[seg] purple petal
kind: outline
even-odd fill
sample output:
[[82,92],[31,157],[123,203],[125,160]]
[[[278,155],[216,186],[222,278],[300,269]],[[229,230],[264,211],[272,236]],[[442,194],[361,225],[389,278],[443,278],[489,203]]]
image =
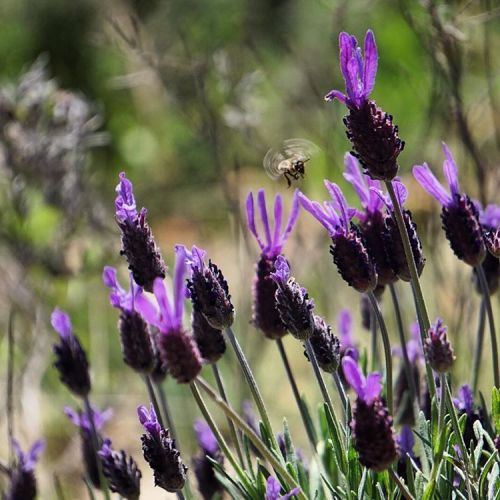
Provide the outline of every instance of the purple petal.
[[347,67],[348,71],[346,81],[346,91],[349,99],[359,108],[364,100],[364,94],[363,83],[361,79],[362,73],[362,62],[359,49],[356,49],[354,53],[354,57],[350,60]]
[[410,458],[414,456],[413,450],[414,442],[414,438],[413,433],[410,426],[404,424],[401,429],[400,434],[397,440],[400,448],[401,456],[405,458],[407,454]]
[[279,255],[276,260],[274,265],[275,271],[270,274],[271,278],[279,285],[285,285],[290,277],[290,270],[287,262],[285,258],[281,255]]
[[183,317],[185,296],[186,283],[185,276],[186,271],[185,260],[185,254],[182,246],[178,245],[175,248],[176,257],[174,283],[174,303],[175,313],[174,318],[175,324],[173,325],[176,329],[181,326]]
[[408,196],[408,192],[406,187],[404,185],[400,180],[395,180],[393,181],[393,185],[395,192],[396,196],[401,207],[403,207],[403,206],[406,201]]
[[247,197],[246,203],[247,221],[249,229],[256,239],[258,243],[261,250],[264,250],[265,246],[258,234],[256,228],[255,222],[254,203],[253,194],[250,192]]
[[442,205],[447,206],[452,200],[450,196],[439,182],[425,162],[423,165],[415,165],[412,170],[413,175],[419,184]]
[[338,185],[327,180],[325,180],[324,183],[331,196],[335,203],[336,207],[340,212],[342,216],[342,220],[344,225],[345,231],[349,231],[349,226],[350,218],[348,212],[348,208],[346,200],[341,190]]
[[191,253],[192,257],[193,263],[200,271],[204,268],[204,260],[207,254],[208,253],[204,250],[193,245]]
[[362,174],[356,158],[349,153],[344,154],[344,162],[345,172],[343,175],[346,180],[352,185],[358,196],[364,209],[367,209],[370,203],[370,193]]
[[272,476],[269,476],[267,480],[266,487],[266,489],[265,500],[279,500],[281,487],[279,482]]
[[452,154],[447,145],[443,141],[442,146],[443,152],[445,156],[445,160],[443,164],[443,171],[447,180],[452,196],[460,192],[458,177],[458,170]]
[[472,389],[469,384],[465,384],[460,387],[459,391],[460,405],[460,409],[464,411],[468,414],[472,414],[474,410],[474,405]]
[[112,448],[112,443],[110,439],[106,438],[103,442],[101,449],[98,452],[99,456],[106,458],[111,456],[113,451]]
[[340,61],[340,69],[345,80],[348,74],[348,62],[352,59],[353,53],[357,44],[356,37],[352,36],[345,32],[341,32],[339,35]]
[[483,211],[482,209],[479,210],[480,214],[479,217],[480,223],[490,229],[495,229],[500,227],[500,205],[488,204]]
[[277,251],[280,252],[284,244],[287,240],[298,218],[300,205],[299,204],[299,191],[296,189],[293,197],[291,210],[289,216],[288,222],[286,226],[280,241]]
[[366,382],[365,378],[359,368],[357,363],[350,357],[346,357],[344,356],[342,360],[342,366],[344,375],[346,379],[349,384],[360,398],[364,399],[364,389]]
[[331,237],[334,235],[336,231],[335,226],[331,222],[331,218],[326,214],[321,206],[318,202],[313,202],[306,197],[303,193],[299,193],[299,197],[300,203],[304,209],[308,212],[320,222],[327,230]]
[[270,249],[272,246],[271,232],[268,217],[266,202],[265,197],[265,193],[263,189],[259,189],[257,196],[257,201],[259,209],[264,230],[266,238],[266,249]]
[[155,305],[150,302],[144,295],[142,292],[134,296],[134,306],[135,310],[139,313],[146,322],[157,327],[157,328],[161,328],[161,324],[160,315],[158,310]]
[[116,217],[120,222],[124,222],[125,220],[134,221],[137,216],[136,204],[134,196],[132,183],[127,179],[124,172],[119,174],[120,181],[115,190],[117,194],[115,201]]
[[197,419],[194,426],[195,431],[198,443],[205,453],[215,455],[219,449],[219,446],[215,437],[211,429],[206,422],[200,419]]
[[72,326],[70,318],[68,314],[56,307],[52,313],[51,318],[51,324],[53,328],[57,331],[62,339],[68,339],[72,334]]
[[347,96],[345,95],[341,92],[337,90],[331,90],[330,92],[326,94],[324,98],[326,100],[325,101],[329,102],[335,99],[339,100],[342,104],[346,105],[347,103]]
[[365,37],[364,44],[364,72],[363,77],[365,98],[367,98],[373,90],[377,71],[378,59],[377,49],[373,32],[368,30]]
[[348,309],[342,309],[338,315],[337,323],[337,327],[340,335],[343,347],[352,346],[352,341],[351,337],[352,331],[352,315]]
[[65,406],[64,408],[64,412],[73,424],[77,426],[81,426],[81,418],[80,414],[75,411],[70,407],[69,406]]
[[376,398],[380,396],[382,389],[381,382],[381,376],[379,372],[370,373],[367,377],[366,384],[364,390],[364,396],[363,398],[366,403],[369,404]]
[[164,281],[159,277],[154,280],[153,291],[159,306],[160,312],[160,319],[159,321],[162,326],[162,330],[167,331],[171,329],[174,320],[172,308],[170,302],[168,298]]
[[102,277],[104,285],[109,288],[117,287],[118,286],[117,277],[117,272],[115,268],[110,266],[104,266]]
[[272,246],[275,247],[279,246],[280,242],[280,237],[282,222],[282,199],[280,194],[277,194],[275,198],[274,211],[274,235],[273,239]]

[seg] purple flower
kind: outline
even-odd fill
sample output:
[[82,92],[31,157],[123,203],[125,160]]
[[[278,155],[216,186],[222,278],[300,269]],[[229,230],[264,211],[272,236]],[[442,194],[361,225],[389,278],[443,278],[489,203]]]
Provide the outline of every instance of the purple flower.
[[269,476],[267,480],[266,487],[265,500],[288,500],[299,493],[300,488],[296,487],[286,494],[282,496],[280,495],[281,487],[280,483],[273,476]]
[[337,317],[337,330],[339,335],[341,348],[341,355],[350,357],[357,361],[359,357],[359,352],[353,337],[352,316],[348,309],[342,309]]
[[59,372],[60,380],[77,396],[85,397],[90,392],[91,386],[89,371],[89,366],[86,354],[81,345],[77,337],[73,334],[72,329],[71,321],[68,314],[56,307],[51,316],[51,323],[54,329],[59,334],[60,340],[60,344],[54,344],[53,349],[56,359],[54,365]]
[[459,390],[459,394],[458,398],[454,399],[454,404],[461,412],[466,413],[470,416],[474,413],[474,403],[472,390],[469,384],[463,384]]
[[341,102],[351,108],[361,108],[366,102],[374,87],[378,61],[377,49],[373,32],[369,29],[365,35],[364,46],[364,61],[362,56],[361,49],[358,45],[355,37],[344,32],[340,33],[339,37],[340,57],[340,67],[346,86],[346,95],[337,90],[332,90],[325,96],[325,100],[330,101],[336,98]]
[[437,318],[435,324],[431,326],[428,332],[429,335],[424,344],[424,351],[431,367],[436,371],[440,373],[445,373],[450,369],[455,359],[453,350],[447,338],[447,327],[443,324],[443,320],[441,318]]
[[295,191],[292,204],[292,208],[285,228],[282,232],[282,199],[280,194],[276,194],[274,205],[274,229],[271,231],[271,226],[269,221],[265,197],[265,193],[262,188],[257,195],[257,202],[265,237],[266,238],[262,239],[256,229],[254,209],[254,198],[251,191],[247,197],[246,206],[248,227],[256,239],[263,255],[269,259],[273,259],[280,253],[294,226],[298,216],[299,208],[298,191]]
[[204,451],[207,454],[215,455],[219,451],[219,446],[215,437],[212,431],[206,422],[200,419],[197,419],[194,425],[195,434],[199,445]]
[[[87,413],[77,412],[70,407],[65,405],[64,412],[71,422],[81,429],[91,433],[91,424]],[[108,409],[101,411],[93,406],[91,408],[92,416],[96,430],[99,431],[103,428],[104,424],[112,417],[113,413],[112,409]]]
[[41,440],[36,441],[30,450],[26,453],[22,451],[17,441],[13,439],[12,442],[17,458],[17,463],[12,468],[10,475],[10,483],[5,494],[5,500],[34,500],[37,495],[37,488],[36,479],[34,473],[34,468],[37,461],[45,446],[45,442]]
[[142,475],[134,459],[126,454],[124,450],[114,451],[111,445],[111,439],[105,439],[98,454],[101,459],[104,476],[107,478],[109,487],[111,491],[117,493],[122,497],[128,500],[137,500],[140,495],[140,481]]
[[300,201],[303,207],[317,219],[327,230],[332,240],[331,253],[340,274],[347,283],[358,291],[363,293],[374,289],[377,283],[377,276],[374,264],[361,237],[359,229],[350,222],[357,210],[349,208],[342,192],[337,185],[325,179],[325,185],[332,199],[321,204],[308,199],[303,193],[299,193]]
[[380,373],[376,372],[371,373],[365,378],[358,365],[357,362],[350,357],[344,357],[342,360],[342,365],[344,376],[347,381],[356,393],[359,399],[370,405],[375,399],[380,397],[382,389],[381,382],[381,377]]
[[477,207],[465,193],[461,193],[458,178],[458,170],[452,154],[447,145],[443,142],[443,151],[445,158],[443,165],[443,171],[449,187],[449,193],[441,184],[434,175],[427,164],[413,166],[413,175],[423,188],[437,200],[442,206],[441,218],[446,235],[454,252],[459,259],[474,267],[480,264],[486,256],[486,251],[482,229],[479,222],[479,216]]
[[489,204],[483,209],[479,208],[479,217],[480,223],[484,226],[489,229],[495,229],[500,227],[500,205],[493,204]]
[[144,208],[138,213],[131,183],[122,171],[120,181],[116,188],[117,196],[115,200],[116,219],[122,234],[122,247],[121,254],[125,256],[136,282],[150,292],[156,277],[165,278],[166,268],[149,226],[146,220],[146,209]]
[[[410,333],[412,338],[406,343],[406,347],[409,360],[411,364],[415,364],[419,361],[423,361],[424,357],[421,345],[420,327],[416,321],[410,325]],[[399,357],[403,356],[402,352],[402,348],[400,346],[392,347],[392,354]]]

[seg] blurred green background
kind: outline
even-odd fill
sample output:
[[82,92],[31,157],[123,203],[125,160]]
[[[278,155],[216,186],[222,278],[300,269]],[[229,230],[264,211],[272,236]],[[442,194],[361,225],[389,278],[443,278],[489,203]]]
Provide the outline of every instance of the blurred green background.
[[[68,498],[83,497],[77,433],[61,412],[65,404],[78,405],[61,385],[53,368],[51,347],[56,338],[47,318],[55,304],[68,311],[90,357],[94,384],[92,400],[100,407],[113,407],[115,415],[105,430],[117,448],[125,448],[142,464],[145,498],[165,497],[151,488],[152,478],[140,455],[139,428],[134,408],[148,399],[140,379],[123,365],[116,329],[117,312],[110,307],[100,276],[104,264],[116,265],[126,280],[126,265],[119,255],[119,233],[114,221],[114,190],[120,170],[133,181],[138,205],[147,207],[149,220],[168,266],[172,265],[174,243],[202,246],[226,274],[237,310],[237,333],[257,373],[277,429],[285,415],[299,445],[307,443],[275,347],[250,326],[252,268],[259,250],[245,229],[244,199],[248,191],[264,187],[269,195],[281,191],[289,207],[293,192],[282,179],[272,182],[261,167],[264,152],[293,136],[315,141],[322,152],[307,164],[307,175],[299,187],[314,199],[325,199],[324,177],[341,183],[353,205],[357,201],[341,177],[343,156],[349,149],[341,119],[346,110],[338,103],[326,104],[322,96],[332,88],[344,88],[338,65],[337,34],[344,29],[362,39],[368,27],[375,31],[380,59],[374,98],[394,118],[407,145],[401,159],[401,175],[411,191],[408,205],[417,220],[428,263],[422,278],[431,315],[445,317],[458,358],[453,377],[456,385],[468,381],[479,299],[471,284],[471,270],[454,258],[441,232],[437,206],[408,175],[413,164],[426,161],[441,175],[440,141],[445,140],[456,154],[463,188],[483,202],[499,202],[500,89],[499,10],[487,1],[457,2],[282,0],[168,0],[123,1],[3,0],[0,5],[0,256],[0,354],[1,358],[0,459],[8,461],[7,400],[12,401],[14,433],[25,447],[42,434],[49,443],[38,470],[42,498],[54,498],[53,475],[57,473]],[[359,296],[342,282],[330,260],[327,236],[305,212],[285,250],[296,276],[316,300],[317,310],[335,326],[336,313],[348,306],[355,317],[355,336],[362,346],[368,345],[368,333],[360,327]],[[195,448],[190,422],[198,415],[188,389],[168,380],[165,385],[180,435],[180,445],[187,458]],[[320,401],[301,347],[290,337],[285,341],[300,387],[313,407]],[[235,407],[248,396],[230,351],[221,363]],[[3,398],[7,393],[7,329],[12,314],[14,341],[13,398]],[[414,320],[409,286],[398,284],[407,324]],[[491,384],[489,346],[485,349],[481,387],[488,393]],[[385,315],[393,331],[393,310],[384,298]],[[59,123],[46,119],[58,111]],[[493,301],[498,317],[498,298]]]

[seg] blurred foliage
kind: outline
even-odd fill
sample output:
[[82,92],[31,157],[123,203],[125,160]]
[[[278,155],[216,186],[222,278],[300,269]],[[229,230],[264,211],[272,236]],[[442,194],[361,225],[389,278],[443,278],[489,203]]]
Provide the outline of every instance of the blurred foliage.
[[[453,260],[442,234],[430,200],[408,176],[412,164],[427,161],[437,170],[441,163],[440,140],[447,140],[459,160],[462,182],[473,195],[498,202],[499,175],[499,70],[500,66],[498,8],[492,9],[489,2],[449,2],[305,0],[214,0],[206,3],[193,0],[112,0],[106,3],[95,0],[3,0],[0,4],[0,85],[11,90],[41,54],[46,60],[47,77],[103,119],[98,128],[108,139],[82,151],[78,189],[71,195],[51,161],[41,170],[34,165],[31,177],[21,170],[2,176],[0,205],[2,226],[0,248],[4,278],[0,291],[0,318],[5,326],[10,309],[21,311],[16,322],[16,385],[20,390],[16,399],[19,432],[43,433],[50,438],[48,456],[61,466],[68,449],[69,424],[61,434],[61,408],[68,398],[50,367],[53,334],[48,327],[48,314],[55,303],[68,310],[92,358],[97,402],[116,406],[115,430],[135,425],[134,406],[146,398],[141,386],[122,364],[115,328],[116,314],[108,304],[99,276],[104,263],[125,266],[119,257],[118,231],[113,228],[113,190],[122,169],[134,183],[138,203],[147,206],[152,226],[168,264],[172,263],[172,245],[176,242],[205,246],[224,270],[237,301],[240,334],[263,376],[276,358],[249,325],[249,287],[256,250],[245,233],[242,199],[248,190],[263,186],[291,195],[282,179],[273,184],[260,165],[266,151],[288,137],[304,137],[318,144],[323,151],[307,165],[307,176],[300,186],[314,198],[326,197],[321,182],[326,176],[346,187],[341,175],[343,153],[349,148],[341,122],[344,111],[338,103],[326,104],[322,96],[332,88],[343,88],[338,62],[337,36],[342,29],[362,38],[368,27],[376,33],[380,59],[374,97],[394,118],[407,145],[401,159],[401,174],[410,186],[410,203],[419,225],[429,263],[423,279],[433,311],[449,320],[452,339],[463,338],[462,352],[469,351],[473,336],[466,337],[477,316],[470,304],[469,271]],[[325,236],[304,216],[287,253],[322,310],[333,321],[338,310],[359,298],[340,281],[331,265]],[[175,413],[194,415],[185,390],[168,381]],[[289,394],[276,399],[273,415],[277,420],[288,409]],[[299,348],[291,354],[299,376],[308,370]],[[16,205],[16,186],[22,186],[25,208]],[[180,434],[190,443],[191,434],[187,417]],[[56,201],[47,194],[47,186],[67,199]],[[34,129],[48,139],[43,119]],[[138,447],[134,435],[119,446]],[[233,380],[229,391],[240,396],[238,380]],[[408,318],[412,318],[411,298],[404,298]],[[125,379],[130,386],[130,395],[120,395]],[[71,212],[76,195],[86,199]],[[225,361],[226,369],[234,369],[231,359]],[[459,290],[452,299],[446,289]],[[3,360],[6,354],[4,340],[0,351]],[[273,395],[273,385],[265,393]]]

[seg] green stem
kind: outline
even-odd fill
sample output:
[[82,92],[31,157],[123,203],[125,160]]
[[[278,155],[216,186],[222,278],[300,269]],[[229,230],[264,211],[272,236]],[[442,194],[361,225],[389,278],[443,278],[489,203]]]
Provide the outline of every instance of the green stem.
[[324,400],[329,410],[336,428],[336,431],[339,437],[339,442],[340,442],[344,452],[345,452],[345,447],[343,439],[340,438],[347,433],[343,430],[339,424],[338,418],[334,409],[333,404],[331,398],[327,389],[323,378],[313,349],[309,339],[304,342],[304,344],[306,349],[307,355],[311,364],[321,392]]
[[297,405],[309,440],[314,452],[316,453],[316,438],[313,434],[307,416],[295,379],[289,363],[283,343],[281,339],[277,339],[276,342],[289,382]]
[[226,327],[225,331],[235,352],[257,407],[263,423],[266,428],[270,438],[273,449],[278,453],[280,453],[278,444],[270,422],[266,407],[255,378],[252,372],[247,360],[239,343],[230,327]]
[[[237,453],[239,462],[242,467],[244,467],[244,463],[243,454],[242,455],[240,440],[235,427],[232,421],[228,418],[227,418],[229,430]],[[228,400],[223,381],[220,372],[216,363],[212,363],[211,365],[214,377],[220,394],[223,400],[228,404]]]
[[415,379],[413,375],[413,370],[409,359],[403,324],[401,312],[395,286],[392,282],[389,286],[392,300],[394,307],[400,340],[403,358],[403,363],[406,377],[409,385],[410,393],[410,397],[412,402],[412,406],[416,405],[418,406],[417,392],[416,388]]
[[408,500],[415,500],[415,499],[411,494],[407,487],[403,484],[401,480],[391,467],[388,470],[390,476],[394,481],[400,490],[403,496]]
[[[204,380],[198,376],[196,380],[192,385],[199,385],[207,394],[210,398],[235,424],[248,438],[257,449],[272,466],[279,475],[287,482],[287,486],[291,488],[299,487],[296,482],[274,453],[268,449],[262,441],[241,417],[226,403],[222,399],[212,387]],[[306,496],[301,490],[296,496],[302,500],[307,500]]]
[[370,365],[371,367],[371,371],[376,371],[379,366],[379,359],[377,339],[377,323],[374,311],[370,308],[370,341],[371,357],[371,361]]
[[341,381],[337,370],[332,375],[344,409],[345,423],[345,430],[346,428],[345,436],[346,440],[345,447],[347,450],[349,447],[349,440],[350,438],[348,430],[349,430],[349,424],[351,420],[351,408],[349,399],[345,391],[342,381]]
[[93,446],[100,484],[103,495],[106,500],[110,500],[110,495],[109,493],[107,481],[103,473],[102,466],[102,462],[98,454],[99,448],[100,450],[97,431],[95,425],[93,413],[88,396],[85,396],[83,399],[86,413],[90,423],[92,444]]
[[482,299],[481,302],[479,318],[478,329],[476,338],[476,342],[473,361],[472,376],[472,382],[473,394],[476,395],[478,386],[479,376],[479,366],[482,355],[483,344],[484,340],[485,324],[486,307],[484,299]]
[[155,386],[159,394],[160,402],[163,414],[165,418],[165,422],[168,427],[171,437],[177,441],[177,434],[174,426],[173,419],[167,400],[166,396],[165,391],[161,383],[154,383]]
[[498,349],[497,345],[496,334],[493,311],[492,309],[488,284],[482,265],[478,265],[475,269],[479,279],[482,291],[483,298],[486,308],[490,330],[490,336],[492,356],[493,366],[493,370],[495,387],[500,388],[500,376],[498,358]]
[[248,487],[249,487],[248,479],[245,473],[232,453],[212,417],[203,399],[195,382],[190,383],[191,390],[198,406],[202,414],[213,433],[223,453],[227,458],[242,482]]
[[[153,405],[159,423],[162,428],[166,429],[163,419],[162,413],[155,394],[154,389],[149,376],[145,375],[144,378],[150,400]],[[172,431],[168,428],[169,432]]]
[[[423,347],[430,325],[430,321],[421,287],[417,270],[408,234],[398,199],[395,193],[393,185],[391,181],[386,181],[385,184],[391,200],[394,209],[393,213],[395,218],[402,241],[407,262],[411,278],[412,289],[419,322],[422,345]],[[428,381],[428,385],[431,398],[435,395],[436,389],[432,371],[427,359],[425,359],[426,373]]]
[[391,415],[394,415],[393,400],[393,388],[392,365],[392,358],[390,342],[388,332],[376,298],[373,292],[369,292],[368,296],[372,305],[372,309],[376,316],[380,329],[383,343],[384,351],[386,374],[386,384],[387,406]]

